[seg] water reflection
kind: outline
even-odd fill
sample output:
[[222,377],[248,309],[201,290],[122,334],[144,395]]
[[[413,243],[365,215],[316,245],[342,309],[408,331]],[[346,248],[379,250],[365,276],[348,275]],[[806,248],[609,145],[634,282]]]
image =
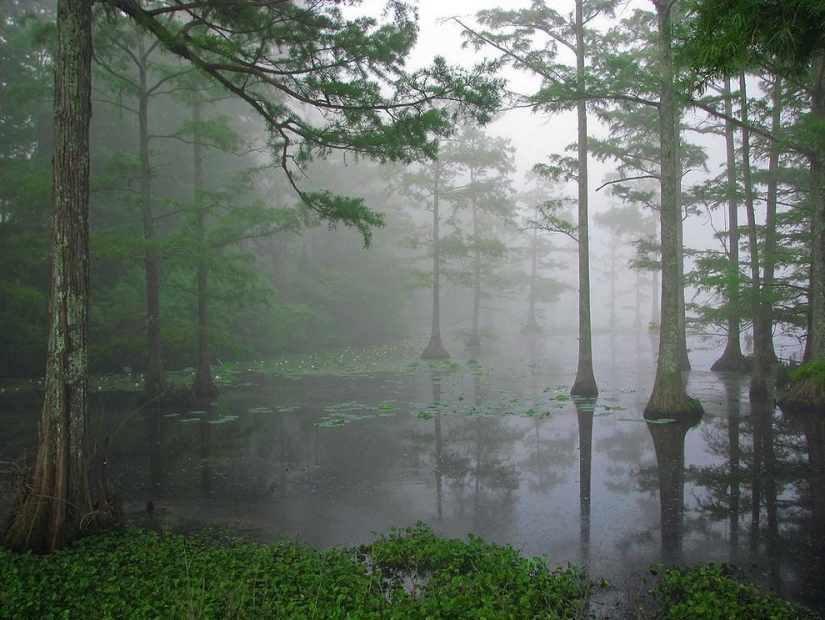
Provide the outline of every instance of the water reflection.
[[[717,353],[695,347],[688,391],[701,397],[707,413],[695,430],[688,424],[646,424],[641,413],[653,379],[653,359],[645,332],[631,334],[596,335],[594,352],[601,393],[595,404],[565,398],[574,374],[576,339],[543,337],[457,361],[457,366],[417,367],[406,372],[343,376],[252,377],[253,385],[224,389],[212,408],[202,411],[134,411],[132,403],[97,394],[93,427],[113,435],[109,453],[110,475],[121,483],[127,510],[136,515],[151,498],[159,514],[180,523],[208,521],[227,524],[264,541],[287,535],[319,547],[359,544],[392,527],[426,521],[442,536],[475,535],[519,547],[531,555],[547,555],[553,563],[575,562],[589,565],[592,573],[620,582],[628,573],[644,575],[652,562],[736,561],[785,594],[822,601],[825,512],[824,429],[822,421],[781,415],[770,406],[752,406],[747,400],[747,377],[706,372]],[[20,454],[36,435],[37,402],[2,410],[0,433]]]
[[685,438],[689,430],[697,426],[701,418],[700,414],[694,419],[688,420],[662,421],[656,420],[648,422],[647,426],[653,441],[656,456],[661,520],[661,538],[662,560],[668,564],[683,564],[683,531],[685,464]]
[[586,567],[591,564],[590,551],[591,527],[591,493],[593,420],[595,403],[591,401],[574,400],[577,415],[579,442],[579,477],[580,543],[579,562]]

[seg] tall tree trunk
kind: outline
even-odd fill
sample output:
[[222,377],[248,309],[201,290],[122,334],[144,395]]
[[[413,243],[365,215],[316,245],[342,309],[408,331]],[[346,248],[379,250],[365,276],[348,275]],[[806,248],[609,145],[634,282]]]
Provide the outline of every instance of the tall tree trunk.
[[61,0],[58,4],[55,85],[55,145],[53,172],[49,340],[45,384],[45,399],[39,427],[39,440],[33,477],[15,505],[4,533],[4,543],[15,549],[49,552],[63,546],[69,536],[96,522],[90,487],[90,456],[88,442],[88,321],[89,287],[89,132],[91,113],[91,66],[92,48],[91,25],[92,0]]
[[[481,291],[481,261],[479,232],[478,209],[476,194],[474,188],[471,198],[471,203],[473,227],[473,309],[471,333],[466,345],[473,348],[480,346],[479,319]],[[471,169],[471,187],[475,187],[475,173]]]
[[[750,249],[753,326],[753,332],[755,336],[760,333],[761,318],[761,279],[759,267],[759,251],[755,215],[753,189],[750,162],[750,133],[747,125],[749,115],[745,76],[743,72],[740,76],[740,87],[742,131],[742,168],[744,195],[748,226],[748,233]],[[765,379],[761,345],[759,338],[755,337],[751,381],[749,392],[751,400],[762,402],[766,400],[768,395]]]
[[676,107],[674,113],[676,126],[674,134],[676,147],[677,187],[680,214],[677,231],[677,247],[678,253],[677,260],[678,276],[680,284],[678,288],[678,319],[680,370],[685,371],[691,370],[691,365],[688,354],[686,332],[686,308],[684,290],[684,254],[683,231],[683,198],[681,188],[681,180],[683,173],[681,151],[681,110]]
[[[811,360],[825,360],[825,149],[821,149],[814,155],[811,167],[812,171],[814,203],[812,222],[812,249],[811,256],[812,264],[811,295],[812,299],[811,308]],[[821,55],[813,64],[815,82],[812,98],[812,114],[820,123],[825,122],[825,57]]]
[[577,91],[581,95],[577,104],[578,142],[578,257],[579,279],[579,341],[577,373],[570,394],[585,397],[596,397],[598,393],[593,367],[590,297],[589,241],[588,190],[588,170],[587,166],[588,144],[586,102],[583,96],[586,89],[585,80],[585,56],[583,10],[582,0],[576,0],[576,51],[577,73]]
[[534,228],[531,242],[530,271],[528,306],[527,320],[523,332],[529,334],[533,334],[541,332],[541,328],[536,319],[536,289],[538,253],[538,231]]
[[448,359],[450,356],[442,342],[440,327],[440,258],[439,227],[440,217],[439,212],[440,190],[441,162],[435,161],[434,166],[433,185],[434,183],[433,198],[433,262],[432,321],[430,341],[422,354],[422,359]]
[[148,68],[147,55],[143,38],[138,36],[139,60],[139,138],[140,160],[140,199],[144,232],[144,263],[146,283],[147,309],[148,366],[144,384],[144,398],[148,401],[154,400],[164,393],[167,386],[163,367],[161,347],[160,322],[159,259],[153,245],[155,240],[154,219],[152,204],[152,175],[150,153],[149,123],[148,119],[150,94],[148,84]]
[[662,269],[662,291],[661,324],[656,374],[653,389],[644,413],[645,417],[652,418],[694,415],[702,410],[700,403],[689,397],[686,392],[681,372],[679,324],[679,290],[682,285],[679,276],[679,228],[681,224],[681,206],[679,200],[679,183],[676,133],[677,129],[676,118],[677,113],[671,47],[671,3],[654,1],[658,16],[660,85],[659,118],[661,173],[661,192],[660,225]]
[[[777,361],[773,340],[773,304],[772,299],[775,273],[776,229],[778,182],[777,178],[781,148],[777,141],[772,141],[770,149],[768,166],[769,176],[766,199],[766,212],[763,272],[762,285],[764,293],[762,301],[761,322],[759,333],[755,335],[755,339],[759,340],[763,363],[771,364]],[[777,76],[774,80],[772,91],[772,117],[771,132],[777,136],[781,130],[782,96],[783,83],[781,78]]]
[[200,94],[196,87],[193,93],[192,109],[194,125],[193,142],[194,176],[194,196],[197,212],[196,230],[198,237],[197,295],[198,313],[198,364],[193,388],[196,399],[207,400],[218,396],[218,390],[212,374],[208,333],[208,270],[206,258],[206,207],[203,203],[203,162],[201,128],[201,105]]
[[[725,130],[727,170],[726,175],[727,182],[728,234],[728,272],[726,276],[726,290],[728,317],[726,346],[722,355],[711,367],[711,371],[738,371],[742,369],[743,361],[740,339],[740,305],[739,284],[740,280],[739,251],[740,236],[739,234],[737,189],[735,133],[732,121],[725,121]],[[724,99],[724,108],[727,118],[732,118],[733,110],[729,77],[725,78],[723,95]]]

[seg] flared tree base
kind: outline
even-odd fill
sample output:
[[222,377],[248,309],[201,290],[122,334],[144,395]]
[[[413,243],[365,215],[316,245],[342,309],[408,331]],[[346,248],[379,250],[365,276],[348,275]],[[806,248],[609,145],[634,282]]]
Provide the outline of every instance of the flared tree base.
[[215,383],[210,373],[207,375],[202,375],[201,373],[197,373],[192,386],[192,392],[195,399],[201,402],[213,400],[219,396],[219,389]]
[[718,372],[745,372],[747,369],[745,362],[745,358],[741,352],[733,353],[726,350],[720,358],[714,362],[710,368],[711,371]]
[[144,406],[148,405],[159,407],[186,406],[195,403],[193,391],[190,386],[169,386],[164,379],[160,380],[157,378],[151,379],[148,375],[145,381],[143,390],[139,399],[139,405]]
[[690,420],[698,416],[700,419],[704,412],[703,408],[699,400],[688,396],[684,388],[680,373],[657,375],[652,394],[644,411],[644,418],[648,420],[667,419],[672,419],[677,421]]
[[825,416],[825,389],[818,377],[811,377],[793,382],[777,401],[777,405],[786,413],[802,415],[816,415]]
[[525,325],[521,330],[521,333],[525,335],[534,335],[543,333],[541,326],[535,321],[528,321]]
[[421,355],[421,359],[430,360],[449,359],[450,355],[444,346],[439,337],[433,337]]
[[599,392],[592,369],[584,370],[580,369],[572,386],[570,392],[571,396],[586,398],[596,398]]

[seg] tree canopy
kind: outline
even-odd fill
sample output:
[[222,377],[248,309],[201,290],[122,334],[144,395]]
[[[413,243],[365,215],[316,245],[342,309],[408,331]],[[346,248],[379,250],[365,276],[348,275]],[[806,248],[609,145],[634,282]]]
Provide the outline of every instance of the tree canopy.
[[694,0],[688,8],[689,29],[685,34],[685,44],[682,49],[683,57],[702,78],[707,79],[715,75],[733,73],[758,63],[770,62],[787,71],[802,73],[817,55],[825,52],[825,4],[819,0]]

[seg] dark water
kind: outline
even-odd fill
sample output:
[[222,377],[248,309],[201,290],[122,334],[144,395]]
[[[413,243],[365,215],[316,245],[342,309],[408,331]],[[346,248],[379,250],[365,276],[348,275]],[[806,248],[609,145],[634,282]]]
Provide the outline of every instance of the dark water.
[[[529,555],[546,555],[554,564],[581,563],[628,591],[638,588],[638,580],[654,562],[736,562],[782,595],[825,608],[825,458],[825,421],[789,418],[771,406],[752,407],[747,400],[748,377],[707,372],[719,352],[694,345],[688,392],[702,400],[706,413],[697,426],[645,423],[641,415],[653,380],[653,344],[647,334],[596,337],[596,373],[601,393],[596,403],[577,403],[565,397],[575,370],[575,338],[553,338],[498,346],[497,351],[472,355],[454,346],[457,368],[444,365],[436,372],[419,365],[400,373],[375,372],[368,375],[287,377],[248,375],[240,380],[249,384],[227,389],[208,411],[136,411],[132,399],[100,394],[93,404],[95,436],[111,435],[108,475],[122,486],[127,512],[137,515],[151,498],[158,514],[174,522],[210,522],[227,524],[264,541],[288,535],[320,548],[369,542],[375,533],[423,520],[441,535],[462,537],[472,533],[492,541],[511,543]],[[34,446],[38,403],[7,399],[0,402],[0,459],[9,459]]]

